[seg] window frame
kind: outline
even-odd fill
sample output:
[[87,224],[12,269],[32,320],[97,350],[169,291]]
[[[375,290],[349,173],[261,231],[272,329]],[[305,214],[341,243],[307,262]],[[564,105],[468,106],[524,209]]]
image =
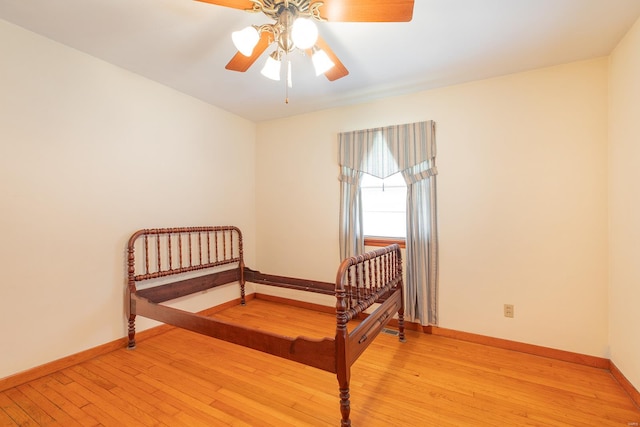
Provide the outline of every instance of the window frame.
[[406,238],[391,237],[369,236],[364,236],[364,246],[381,247],[385,247],[392,244],[396,243],[402,248],[406,248]]

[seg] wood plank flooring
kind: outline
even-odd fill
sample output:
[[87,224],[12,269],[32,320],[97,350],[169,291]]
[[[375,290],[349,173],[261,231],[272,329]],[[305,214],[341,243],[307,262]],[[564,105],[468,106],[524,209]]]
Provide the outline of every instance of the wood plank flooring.
[[[338,426],[340,417],[336,375],[180,329],[172,329],[165,333],[139,342],[136,350],[121,349],[0,393],[0,426],[297,426]],[[406,343],[399,343],[396,336],[381,334],[352,368],[351,394],[352,422],[355,427],[398,426],[634,426],[640,425],[640,411],[616,382],[608,371],[408,330]],[[256,299],[244,306],[227,309],[214,316],[272,330],[283,335],[316,337],[333,336],[335,316]]]

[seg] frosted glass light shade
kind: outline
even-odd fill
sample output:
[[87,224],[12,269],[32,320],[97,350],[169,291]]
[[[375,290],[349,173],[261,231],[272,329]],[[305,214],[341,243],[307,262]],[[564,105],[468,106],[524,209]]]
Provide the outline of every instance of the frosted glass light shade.
[[335,64],[328,56],[324,50],[320,49],[314,49],[314,52],[312,56],[312,62],[317,76],[324,73],[333,67]]
[[259,35],[257,29],[251,26],[248,26],[242,30],[233,32],[232,35],[232,39],[233,43],[237,50],[245,56],[249,57],[252,53],[259,40]]
[[278,81],[280,80],[280,74],[281,62],[276,51],[268,57],[266,62],[264,66],[261,71],[261,74],[266,77],[273,80]]
[[316,42],[318,37],[318,30],[316,25],[310,18],[297,18],[292,25],[291,33],[291,37],[295,46],[300,49],[303,50],[311,48]]

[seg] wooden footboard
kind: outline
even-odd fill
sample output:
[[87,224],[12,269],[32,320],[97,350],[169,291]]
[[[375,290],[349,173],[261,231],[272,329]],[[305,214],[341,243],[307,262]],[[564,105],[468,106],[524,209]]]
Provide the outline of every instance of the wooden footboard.
[[[399,340],[405,342],[403,296],[402,261],[400,249],[397,243],[389,246],[346,259],[340,265],[336,279],[336,314],[337,318],[336,341],[337,376],[340,390],[341,426],[350,426],[350,394],[349,387],[351,366],[396,313],[398,314]],[[348,332],[347,323],[379,301],[384,301],[352,331]]]

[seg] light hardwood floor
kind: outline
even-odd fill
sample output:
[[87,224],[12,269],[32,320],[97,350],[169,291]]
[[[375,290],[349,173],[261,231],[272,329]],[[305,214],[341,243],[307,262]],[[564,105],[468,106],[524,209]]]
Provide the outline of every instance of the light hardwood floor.
[[[0,393],[0,426],[225,426],[338,426],[340,418],[336,375],[180,329],[172,329],[165,333],[140,341],[136,350],[121,349]],[[399,343],[396,336],[381,334],[353,366],[351,386],[351,418],[355,427],[396,426],[636,426],[640,423],[640,412],[608,371],[408,330],[406,343]],[[324,337],[333,335],[334,319],[332,315],[256,299],[244,307],[234,307],[214,315],[292,336]]]

